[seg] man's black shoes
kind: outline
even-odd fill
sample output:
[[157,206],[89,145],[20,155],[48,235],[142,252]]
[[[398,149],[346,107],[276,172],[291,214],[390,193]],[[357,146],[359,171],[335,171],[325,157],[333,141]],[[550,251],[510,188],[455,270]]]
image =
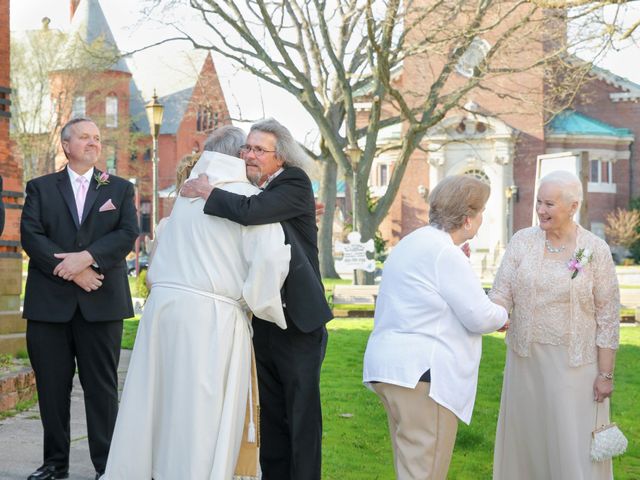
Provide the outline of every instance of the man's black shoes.
[[29,476],[27,480],[48,480],[65,479],[69,477],[68,470],[56,468],[55,466],[42,466],[37,470]]

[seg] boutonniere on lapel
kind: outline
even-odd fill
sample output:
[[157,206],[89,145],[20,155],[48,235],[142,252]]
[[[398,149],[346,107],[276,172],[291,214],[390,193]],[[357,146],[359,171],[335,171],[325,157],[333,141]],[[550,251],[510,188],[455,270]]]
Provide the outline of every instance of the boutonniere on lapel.
[[589,249],[585,248],[578,248],[575,252],[573,257],[569,261],[567,265],[569,269],[572,273],[571,279],[574,279],[583,268],[592,260],[593,256]]
[[96,190],[98,190],[101,186],[109,184],[109,174],[105,172],[103,172],[99,174],[97,172],[94,176],[94,180],[95,179],[97,183]]

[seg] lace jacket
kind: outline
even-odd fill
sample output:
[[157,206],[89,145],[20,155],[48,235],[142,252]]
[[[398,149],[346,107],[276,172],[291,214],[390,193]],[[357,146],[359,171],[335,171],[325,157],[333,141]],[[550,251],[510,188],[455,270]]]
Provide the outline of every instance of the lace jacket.
[[[586,248],[593,252],[593,258],[571,282],[570,293],[570,317],[569,366],[578,366],[595,362],[597,358],[597,347],[617,349],[619,341],[619,292],[616,274],[609,247],[604,241],[578,225],[577,248]],[[532,332],[537,304],[535,276],[540,272],[544,254],[545,233],[537,226],[520,230],[514,235],[507,248],[490,293],[490,298],[504,305],[511,314],[511,324],[506,336],[506,343],[517,354],[524,357],[529,356]],[[567,276],[572,274],[567,267]]]

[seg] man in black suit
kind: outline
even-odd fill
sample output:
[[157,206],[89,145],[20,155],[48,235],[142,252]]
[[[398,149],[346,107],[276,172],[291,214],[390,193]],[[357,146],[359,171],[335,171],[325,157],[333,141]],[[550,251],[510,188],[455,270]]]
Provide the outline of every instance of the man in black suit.
[[244,225],[253,225],[281,222],[287,243],[291,245],[290,270],[281,294],[288,328],[284,331],[256,317],[253,321],[255,350],[259,384],[261,410],[260,423],[261,432],[260,459],[264,480],[321,480],[321,454],[322,420],[319,383],[321,366],[326,348],[327,334],[325,324],[333,317],[326,301],[319,269],[314,197],[310,179],[300,166],[308,159],[288,130],[272,118],[253,125],[241,153],[247,167],[247,177],[264,191],[257,196],[247,197],[211,187],[205,179],[195,179],[186,183],[181,192],[185,196],[206,198],[204,213],[229,219]]
[[84,393],[90,455],[98,477],[104,471],[118,407],[117,384],[117,371],[122,333],[122,319],[134,316],[127,277],[125,257],[131,250],[138,234],[133,185],[126,180],[100,172],[94,167],[101,152],[100,133],[96,124],[88,118],[76,118],[67,123],[61,133],[61,144],[69,163],[64,170],[37,178],[27,183],[25,200],[21,222],[21,235],[23,248],[30,258],[26,286],[23,317],[27,319],[27,344],[30,360],[35,373],[44,438],[43,465],[27,479],[32,480],[68,478],[70,438],[70,397],[76,363]]

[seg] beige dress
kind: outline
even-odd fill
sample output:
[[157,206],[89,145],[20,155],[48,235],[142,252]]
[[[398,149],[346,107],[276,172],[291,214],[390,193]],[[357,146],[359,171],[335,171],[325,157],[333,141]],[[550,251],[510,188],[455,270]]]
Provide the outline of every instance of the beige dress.
[[[595,356],[596,345],[589,346],[595,336],[598,347],[617,348],[617,329],[611,316],[617,309],[617,285],[608,265],[610,254],[586,231],[580,230],[578,242],[596,242],[590,246],[598,256],[572,281],[566,262],[544,258],[539,232],[529,229],[512,241],[514,245],[505,256],[505,262],[497,276],[491,296],[514,308],[512,323],[517,328],[509,330],[507,356],[494,455],[493,480],[601,480],[613,478],[611,462],[593,463],[589,457],[591,437],[597,410],[599,423],[608,421],[609,401],[599,404],[593,400],[593,384],[598,372],[597,361],[592,360]],[[591,318],[582,306],[592,302],[596,313]],[[597,333],[581,337],[592,328]],[[601,294],[610,296],[608,301],[600,298]]]
[[[593,423],[588,421],[596,417],[592,386],[597,373],[597,363],[592,363],[578,367],[569,367],[568,350],[570,305],[569,300],[569,277],[565,262],[545,259],[537,287],[535,317],[538,321],[532,327],[531,357],[521,357],[508,348],[507,359],[497,431],[494,465],[494,479],[543,480],[579,480],[612,478],[611,462],[593,463],[588,456]],[[607,414],[603,408],[602,419]]]

